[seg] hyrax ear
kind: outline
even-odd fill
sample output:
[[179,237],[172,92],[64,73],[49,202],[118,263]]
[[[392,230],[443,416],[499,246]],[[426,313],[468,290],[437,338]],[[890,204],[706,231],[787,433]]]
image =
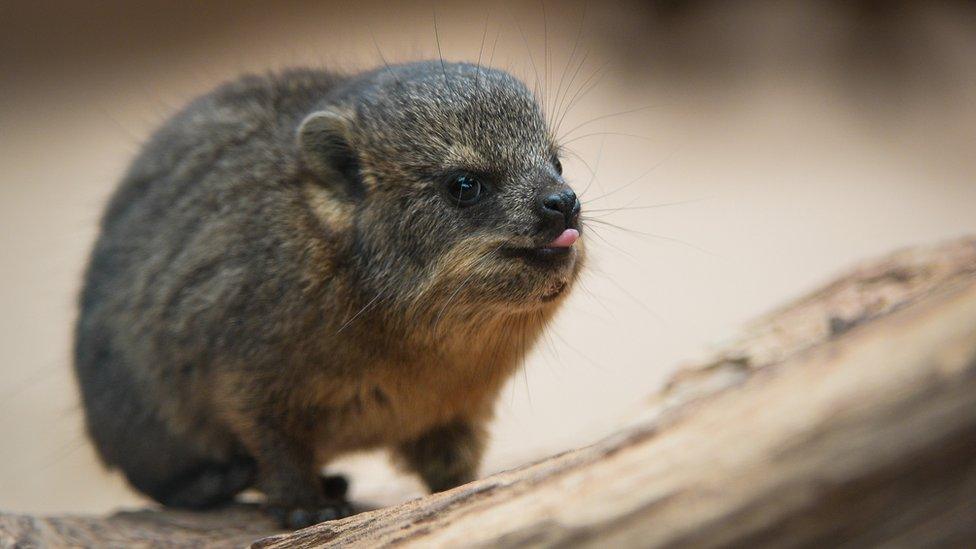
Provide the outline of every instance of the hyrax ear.
[[343,194],[346,198],[357,200],[364,196],[365,188],[361,177],[359,160],[348,140],[348,119],[339,112],[331,110],[322,110],[310,114],[302,121],[297,132],[297,140],[302,160],[311,172],[324,184]]

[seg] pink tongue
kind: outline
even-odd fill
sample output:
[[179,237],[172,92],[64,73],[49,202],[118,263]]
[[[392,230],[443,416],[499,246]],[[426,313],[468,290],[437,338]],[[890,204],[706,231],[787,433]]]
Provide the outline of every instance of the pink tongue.
[[553,248],[567,248],[573,245],[579,239],[579,231],[575,229],[565,229],[558,237],[548,244],[548,247]]

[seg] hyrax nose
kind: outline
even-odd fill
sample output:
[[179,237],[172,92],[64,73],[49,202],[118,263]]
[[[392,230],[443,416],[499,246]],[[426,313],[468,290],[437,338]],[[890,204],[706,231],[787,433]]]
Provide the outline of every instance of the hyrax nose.
[[567,187],[555,192],[543,196],[541,200],[541,207],[543,216],[552,223],[557,223],[563,225],[559,228],[574,228],[577,226],[581,205],[575,193]]

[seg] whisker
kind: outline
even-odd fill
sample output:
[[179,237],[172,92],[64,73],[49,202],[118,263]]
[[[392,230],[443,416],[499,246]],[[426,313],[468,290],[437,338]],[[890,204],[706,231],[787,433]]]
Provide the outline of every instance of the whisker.
[[542,330],[542,337],[545,343],[545,346],[548,351],[549,357],[553,360],[546,360],[544,362],[550,375],[557,377],[560,375],[553,369],[553,363],[562,363],[562,357],[551,335],[551,329],[548,328],[548,323],[546,323],[546,328]]
[[615,321],[617,320],[616,316],[610,308],[606,306],[607,305],[597,298],[596,294],[580,279],[577,283],[579,284],[581,289],[602,308],[609,314],[611,318]]
[[471,281],[478,272],[478,268],[492,255],[511,241],[507,239],[495,248],[481,256],[471,267],[471,272],[466,276],[447,300],[446,300],[433,324],[434,327],[438,326],[444,315],[447,311],[449,306],[456,296],[457,296],[467,283]]
[[588,362],[599,370],[604,372],[608,371],[604,366],[600,364],[596,361],[585,354],[577,348],[569,343],[567,339],[557,332],[553,330],[552,333],[562,341],[565,346],[569,348],[583,358]]
[[597,157],[595,164],[595,169],[590,170],[591,174],[590,179],[579,196],[583,197],[595,181],[600,186],[601,192],[605,192],[602,185],[597,176],[597,170],[598,172],[602,160],[604,148],[606,140],[602,139],[598,150]]
[[[622,207],[630,207],[642,197],[642,194],[638,194],[635,196]],[[590,216],[593,217],[598,218],[610,215],[609,213],[602,216]],[[600,211],[599,209],[595,210],[590,210],[589,207],[587,213],[589,213],[592,211]]]
[[384,292],[380,291],[356,313],[343,324],[335,333],[336,336],[341,332],[370,307],[374,303],[380,298],[383,293]]
[[[544,99],[539,97],[540,88],[541,84],[540,83],[538,70],[524,31],[521,26],[518,19],[509,11],[509,15],[513,20],[520,35],[524,45],[532,67],[535,78],[534,90],[533,94],[539,99]],[[543,100],[539,103],[545,104]]]
[[654,139],[650,137],[642,135],[623,132],[602,131],[600,132],[594,132],[575,137],[571,139],[561,142],[564,144],[569,144],[584,139],[596,136],[613,136],[626,137],[643,140],[644,141],[654,141]]
[[375,35],[371,27],[370,26],[369,30],[371,38],[377,53],[379,56],[387,71],[394,79],[398,85],[403,85],[396,74],[392,69],[387,60],[382,52]]
[[433,24],[435,37],[435,41],[445,86],[446,87],[450,85],[447,75],[440,42],[439,35],[436,12],[436,5],[433,9]]
[[622,186],[593,198],[588,200],[589,204],[613,195],[635,184],[652,172],[659,165],[655,165],[650,168],[638,176]]
[[661,166],[665,162],[673,157],[677,150],[676,148],[664,158],[653,165],[629,182],[618,188],[596,197],[587,201],[591,204],[599,200],[604,199],[617,193],[637,183],[652,172]]
[[659,314],[654,311],[641,300],[636,297],[621,284],[612,277],[606,277],[607,280],[628,297],[637,304],[660,323],[666,325],[665,319]]
[[494,39],[490,56],[488,61],[486,65],[490,69],[493,65],[493,61],[495,54],[497,50],[497,46],[501,32],[501,26],[499,26],[496,31],[496,35]]
[[519,345],[520,349],[519,354],[519,365],[518,367],[521,371],[524,385],[526,393],[527,401],[530,407],[532,406],[532,402],[529,384],[527,377],[526,359],[528,349],[527,340],[525,332],[525,325],[526,321],[522,320],[519,329]]
[[576,159],[583,164],[587,171],[591,177],[595,174],[594,168],[588,163],[586,159],[573,149],[566,147],[559,147],[559,153],[562,154],[569,155]]
[[586,49],[583,53],[578,63],[571,76],[566,89],[560,101],[558,118],[553,131],[557,141],[560,139],[560,129],[573,104],[572,98],[568,103],[563,104],[572,90],[572,87],[586,63],[590,54],[590,50]]
[[[475,98],[480,97],[481,91],[481,63],[488,30],[490,11],[486,13],[483,34],[479,50],[478,58],[476,66],[476,85]],[[481,125],[480,123],[483,116],[483,106],[481,100],[476,100],[478,107],[478,119],[475,124],[475,134],[478,140],[481,141],[480,132]]]
[[[703,198],[671,202],[637,206],[625,206],[613,208],[601,208],[593,209],[587,208],[587,213],[600,212],[607,212],[612,213],[620,211],[637,210],[648,210],[661,208],[688,204],[692,203],[701,202]],[[597,216],[594,218],[598,218],[602,216]]]
[[481,63],[484,51],[484,48],[486,41],[490,16],[490,9],[486,14],[483,32],[476,67],[476,89],[480,90],[480,85]]
[[[561,127],[563,120],[578,102],[583,98],[593,89],[598,85],[602,78],[605,70],[609,65],[609,60],[599,66],[578,88],[567,105],[557,124],[557,128]],[[587,58],[585,55],[580,64],[580,69]]]
[[545,3],[545,0],[540,0],[541,9],[543,18],[544,34],[544,81],[543,96],[545,100],[543,104],[543,110],[544,118],[549,119],[547,115],[548,111],[548,107],[545,102],[549,100],[550,63],[550,51],[548,45],[548,21]]
[[[562,90],[563,85],[567,72],[569,72],[571,65],[575,58],[582,37],[587,8],[587,4],[584,3],[576,36],[572,50],[560,77],[559,84],[556,90],[554,113],[554,117],[558,116],[561,120],[561,112],[564,101],[575,79],[575,75],[579,70],[574,71],[574,75],[569,82],[565,91]],[[553,130],[554,135],[558,134],[559,130],[559,124]]]
[[[609,247],[621,254],[630,262],[639,267],[640,264],[633,255],[620,248],[608,240],[593,226],[587,224],[585,227],[588,232],[591,232],[599,238],[604,243]],[[587,223],[594,220],[585,220]]]
[[655,105],[646,105],[637,108],[621,111],[606,114],[595,117],[581,123],[561,135],[562,139],[569,137],[574,132],[588,125],[598,121],[643,111],[658,107]]
[[586,222],[594,222],[628,233],[639,236],[643,236],[684,245],[703,253],[713,256],[718,257],[715,253],[680,239],[663,235],[635,230],[620,226],[601,219],[586,218]]

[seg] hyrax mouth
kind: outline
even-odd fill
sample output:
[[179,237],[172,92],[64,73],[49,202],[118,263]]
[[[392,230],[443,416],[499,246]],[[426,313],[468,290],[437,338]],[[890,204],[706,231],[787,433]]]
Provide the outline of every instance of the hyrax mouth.
[[575,229],[567,229],[546,246],[530,247],[509,247],[502,250],[503,255],[514,258],[519,258],[534,266],[551,268],[567,262],[574,254],[573,245],[579,237],[579,232]]
[[543,247],[536,248],[505,248],[500,252],[506,257],[522,259],[528,264],[539,267],[553,267],[565,262],[572,254],[571,249],[555,249]]

